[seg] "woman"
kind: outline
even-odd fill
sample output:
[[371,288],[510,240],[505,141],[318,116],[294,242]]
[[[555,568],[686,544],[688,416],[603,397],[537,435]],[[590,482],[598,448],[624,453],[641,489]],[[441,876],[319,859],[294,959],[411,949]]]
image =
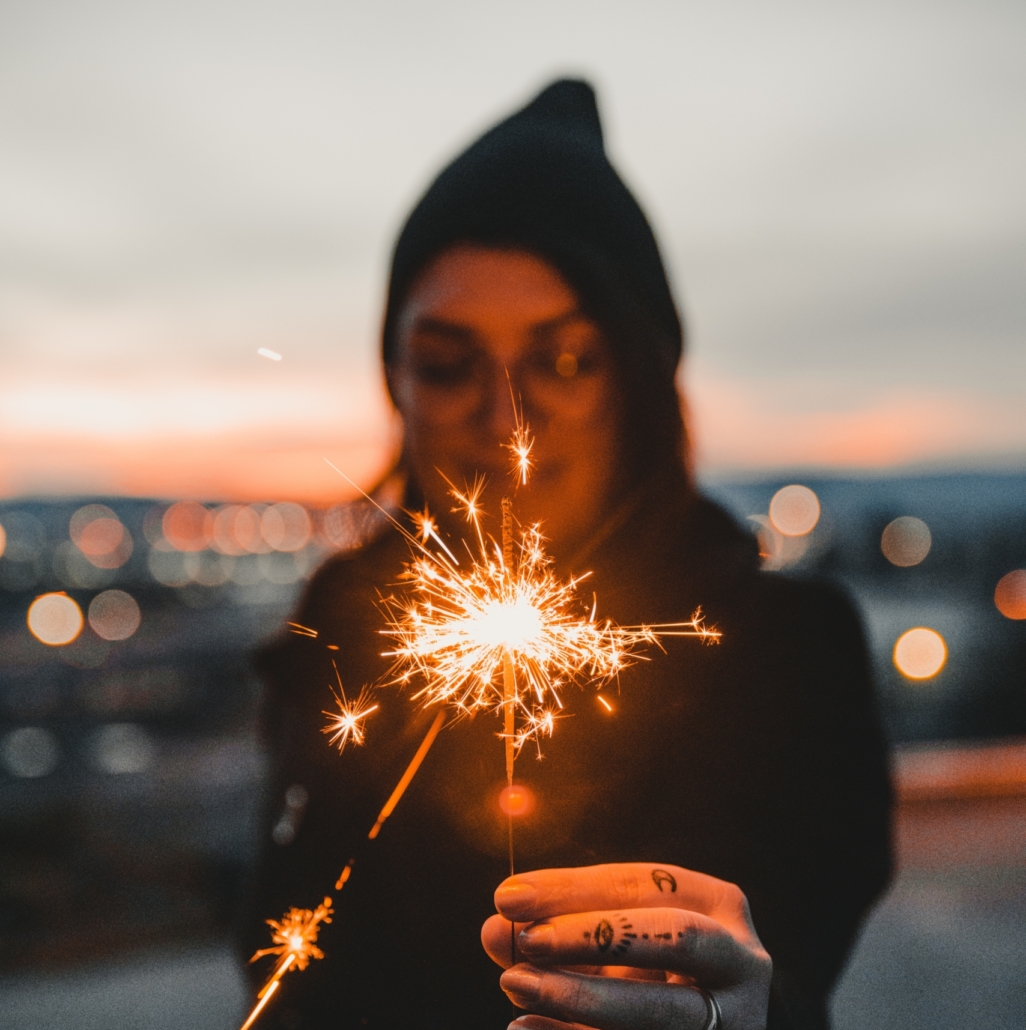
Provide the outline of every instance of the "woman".
[[[506,881],[506,820],[497,803],[505,775],[495,719],[482,715],[444,732],[321,937],[329,958],[289,981],[268,1017],[271,1026],[498,1028],[510,1012],[476,936],[499,965],[510,965],[509,921],[518,923],[516,964],[500,985],[529,1014],[520,1027],[689,1028],[824,1027],[827,998],[864,914],[887,882],[889,787],[860,626],[849,605],[829,588],[760,573],[754,541],[693,488],[674,375],[683,344],[681,328],[654,238],[642,212],[606,159],[594,96],[586,84],[561,80],[476,142],[438,177],[412,213],[396,245],[382,338],[390,393],[403,419],[404,508],[428,507],[451,537],[462,533],[447,490],[486,476],[482,507],[494,515],[508,486],[506,451],[517,399],[536,439],[532,483],[515,498],[521,522],[541,521],[560,575],[590,571],[601,614],[624,624],[679,621],[701,606],[724,635],[718,648],[679,639],[622,674],[611,713],[582,692],[537,762],[525,750],[516,770],[534,805],[516,824],[517,868],[530,871]],[[382,679],[380,595],[393,590],[408,551],[399,534],[386,528],[317,573],[297,617],[337,653],[295,636],[266,651],[262,663],[269,682],[266,727],[275,769],[270,825],[247,948],[265,945],[260,919],[319,899],[369,826],[431,718],[400,693],[380,692],[366,747],[332,754],[320,734],[333,653],[347,690]]]

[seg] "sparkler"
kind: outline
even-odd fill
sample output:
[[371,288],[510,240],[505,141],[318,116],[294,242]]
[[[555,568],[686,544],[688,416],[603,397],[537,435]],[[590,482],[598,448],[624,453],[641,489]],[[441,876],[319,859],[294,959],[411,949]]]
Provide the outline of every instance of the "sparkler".
[[362,689],[355,702],[348,702],[337,667],[333,660],[333,664],[338,682],[339,690],[335,695],[338,710],[334,712],[323,711],[322,714],[329,716],[329,724],[321,731],[329,736],[329,742],[338,747],[341,752],[350,740],[358,746],[364,742],[365,730],[360,721],[377,710],[381,706],[369,703],[369,692],[366,687]]
[[332,898],[326,896],[322,903],[314,910],[291,908],[280,920],[266,920],[272,930],[273,947],[259,950],[250,959],[251,963],[266,955],[279,955],[279,960],[271,974],[258,994],[258,1001],[239,1030],[249,1030],[280,986],[281,977],[291,969],[304,970],[312,959],[321,959],[325,955],[316,944],[321,923],[331,923]]
[[[564,580],[555,575],[538,525],[515,531],[512,500],[502,498],[499,542],[484,533],[480,500],[485,481],[479,477],[462,491],[449,484],[459,511],[473,529],[478,546],[476,553],[465,543],[465,566],[448,546],[429,512],[410,513],[416,530],[413,534],[385,512],[411,545],[412,557],[403,576],[410,588],[403,599],[385,598],[386,626],[383,631],[395,644],[384,656],[394,659],[387,683],[416,686],[412,698],[425,706],[442,706],[428,732],[366,837],[374,840],[413,779],[444,722],[447,710],[461,716],[488,709],[502,713],[507,787],[512,787],[516,755],[529,740],[540,746],[564,708],[562,694],[568,686],[605,685],[641,656],[643,648],[676,636],[697,637],[712,644],[721,634],[705,626],[699,609],[687,622],[623,627],[597,617],[594,601],[589,611],[578,589],[591,573]],[[324,957],[316,942],[320,923],[330,921],[332,899],[328,896],[316,911],[293,909],[280,921],[269,921],[275,947],[259,950],[253,959],[273,953],[281,956],[242,1029],[249,1030],[290,969],[304,970],[311,959]],[[347,700],[336,666],[338,708],[324,731],[340,749],[364,741],[363,719],[377,709],[365,688],[353,703]],[[508,447],[514,481],[525,486],[531,469],[532,436],[519,417]],[[350,878],[356,859],[351,857],[334,886],[340,891]],[[508,807],[510,869],[513,873],[513,809]],[[293,632],[316,639],[317,631],[293,622]],[[599,693],[598,699],[610,713],[612,708]]]
[[[251,962],[268,955],[279,955],[279,959],[258,993],[256,1003],[239,1030],[250,1030],[280,986],[281,979],[288,971],[305,971],[311,959],[322,959],[325,953],[316,945],[321,923],[331,923],[333,897],[325,896],[322,903],[314,910],[292,908],[279,920],[266,920],[272,931],[273,947],[259,950],[251,957]],[[366,838],[370,841],[376,839],[384,823],[392,813],[416,774],[444,723],[445,713],[439,712],[392,793],[379,813]],[[357,713],[351,706],[347,714],[344,691],[340,700],[340,713],[329,713],[333,720],[343,719],[354,720],[370,714],[371,707]],[[356,862],[355,856],[349,859],[335,883],[335,891],[341,891],[349,880]],[[340,749],[351,739],[356,745],[364,742],[361,726],[359,735],[351,730],[348,736],[338,741]],[[315,630],[300,635],[316,637]],[[333,731],[330,723],[325,733]]]
[[[461,564],[427,513],[417,513],[414,555],[404,575],[411,588],[404,597],[385,599],[388,622],[383,632],[396,643],[385,655],[394,659],[391,683],[417,686],[412,698],[427,706],[443,703],[464,716],[486,709],[502,713],[509,780],[515,757],[525,743],[549,734],[564,707],[563,694],[569,684],[604,686],[638,658],[643,648],[672,636],[694,636],[713,643],[721,634],[705,626],[699,609],[687,622],[624,627],[596,617],[594,603],[589,613],[579,591],[588,574],[564,580],[554,574],[538,525],[515,532],[511,499],[502,499],[500,542],[483,533],[479,483],[465,492],[452,490],[458,508],[475,530],[480,548]],[[510,447],[516,476],[524,483],[530,468],[531,438],[520,426]]]

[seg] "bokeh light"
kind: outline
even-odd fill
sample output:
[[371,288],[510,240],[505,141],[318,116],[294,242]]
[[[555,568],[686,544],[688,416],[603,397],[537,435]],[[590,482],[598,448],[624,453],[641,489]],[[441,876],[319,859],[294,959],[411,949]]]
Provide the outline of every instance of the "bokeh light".
[[78,604],[63,592],[54,592],[41,595],[34,600],[28,609],[27,618],[28,627],[34,636],[43,643],[52,646],[62,646],[70,643],[76,639],[83,628],[84,622],[82,612]]
[[220,587],[230,580],[236,559],[234,556],[218,554],[213,552],[205,552],[194,556],[199,561],[191,574],[192,581],[202,586],[209,587]]
[[88,621],[94,632],[103,639],[109,641],[118,641],[127,639],[135,633],[141,622],[141,612],[135,599],[125,591],[114,589],[102,592],[94,597],[88,608]]
[[312,531],[312,525],[306,509],[300,505],[292,502],[284,502],[270,506],[261,515],[261,532],[264,539],[269,546],[277,551],[290,552],[298,551],[308,544]]
[[557,372],[561,377],[568,378],[575,376],[578,370],[578,360],[576,356],[570,353],[563,353],[557,359],[555,365]]
[[253,587],[262,582],[264,577],[260,562],[260,556],[254,555],[245,555],[236,559],[231,572],[231,581],[238,586],[245,587]]
[[4,512],[5,547],[4,552],[7,561],[27,563],[38,557],[45,547],[47,534],[44,527],[38,518],[27,512],[15,510]]
[[1000,579],[995,589],[994,602],[1000,613],[1010,620],[1026,620],[1026,569],[1019,569],[1008,573]]
[[212,529],[212,546],[218,551],[223,554],[235,556],[246,552],[246,547],[242,545],[235,532],[235,522],[240,511],[244,510],[242,506],[229,504],[223,506],[216,511]]
[[815,493],[807,487],[801,485],[793,484],[782,488],[775,493],[769,505],[769,518],[774,527],[784,536],[793,537],[803,536],[811,532],[820,518],[820,503]]
[[119,520],[107,518],[98,518],[89,523],[82,531],[77,542],[81,550],[86,554],[92,556],[106,555],[116,550],[124,536],[124,528]]
[[757,536],[760,557],[764,568],[773,571],[782,569],[800,560],[808,550],[809,536],[785,536],[777,529],[767,516],[753,515],[748,518],[758,527]]
[[161,522],[163,536],[172,547],[180,551],[189,552],[201,551],[209,545],[213,531],[214,516],[206,507],[194,501],[179,501],[172,505],[164,512]]
[[910,567],[921,563],[928,555],[932,542],[931,533],[926,523],[919,519],[911,516],[901,516],[888,524],[883,531],[880,544],[883,554],[893,565],[901,567]]
[[96,732],[93,741],[92,753],[95,764],[102,771],[112,775],[143,773],[153,762],[155,749],[149,735],[143,727],[133,723],[119,723],[105,726]]
[[515,817],[529,814],[534,808],[534,797],[532,792],[526,787],[520,784],[513,784],[503,788],[499,795],[499,807],[504,814]]
[[51,774],[60,762],[60,748],[57,740],[53,733],[41,727],[21,727],[7,734],[0,745],[0,758],[10,774],[19,778],[38,778]]
[[943,667],[947,658],[947,648],[943,637],[934,630],[926,627],[915,627],[902,634],[898,639],[894,647],[893,660],[896,667],[907,679],[922,680],[935,676]]
[[252,505],[241,508],[234,521],[233,530],[236,539],[245,550],[250,553],[265,553],[271,548],[264,539],[261,530],[261,517],[264,510],[263,506]]
[[2,524],[0,524],[0,556],[1,558],[6,548],[6,532]]
[[278,585],[288,585],[296,582],[305,574],[307,567],[301,554],[287,553],[271,553],[258,556],[257,563],[262,577],[269,582]]
[[228,504],[218,509],[214,518],[212,534],[212,546],[223,554],[237,556],[244,554],[265,552],[272,549],[264,540],[261,530],[261,516],[264,509],[251,506]]
[[183,587],[189,583],[199,566],[198,556],[192,552],[167,551],[154,548],[148,553],[147,562],[150,573],[157,582],[169,587]]
[[111,521],[120,525],[120,521],[117,515],[111,508],[101,504],[89,504],[79,509],[74,513],[69,521],[69,535],[76,545],[81,546],[81,538],[84,530],[93,522],[102,519]]
[[132,538],[114,511],[104,505],[91,504],[77,510],[69,522],[69,534],[74,544],[90,563],[98,568],[108,569],[122,567],[131,555],[133,548]]

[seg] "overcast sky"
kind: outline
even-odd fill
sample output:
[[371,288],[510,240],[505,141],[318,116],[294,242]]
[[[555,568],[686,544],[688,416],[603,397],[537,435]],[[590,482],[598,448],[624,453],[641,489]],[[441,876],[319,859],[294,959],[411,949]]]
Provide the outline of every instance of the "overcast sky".
[[[598,86],[610,152],[656,226],[690,330],[685,376],[705,470],[1015,465],[1026,464],[1026,76],[1026,4],[991,0],[856,2],[576,2],[412,2],[3,0],[0,13],[0,425],[4,455],[0,491],[108,489],[168,495],[329,497],[340,488],[320,458],[331,457],[364,478],[385,460],[390,426],[376,365],[376,335],[389,247],[407,210],[438,168],[473,136],[559,73],[583,74]],[[259,346],[282,353],[277,364],[255,354]]]

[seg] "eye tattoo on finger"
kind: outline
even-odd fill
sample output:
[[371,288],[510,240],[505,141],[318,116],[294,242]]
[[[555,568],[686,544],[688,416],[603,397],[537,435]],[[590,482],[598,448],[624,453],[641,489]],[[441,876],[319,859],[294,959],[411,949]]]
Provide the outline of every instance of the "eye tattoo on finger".
[[[633,930],[633,925],[622,915],[618,913],[614,918],[619,925],[616,929],[608,919],[601,919],[597,925],[594,931],[584,931],[583,936],[586,941],[592,940],[600,953],[605,953],[612,947],[619,956],[623,956],[629,949],[638,936]],[[647,939],[648,935],[643,933],[642,938]],[[619,933],[619,939],[613,942]]]
[[594,942],[600,953],[606,952],[612,944],[614,937],[614,931],[610,922],[605,919],[601,919],[597,925],[593,933],[590,931],[585,931],[583,936],[585,940],[590,940],[593,936]]
[[670,892],[673,893],[677,891],[677,883],[675,877],[670,873],[663,869],[658,868],[652,870],[651,875],[653,881],[661,893],[668,886]]
[[[633,924],[629,922],[620,913],[613,918],[619,923],[618,929],[614,927],[608,919],[601,919],[597,925],[594,931],[583,931],[583,937],[585,941],[594,941],[595,945],[600,953],[605,953],[612,947],[616,954],[622,957],[630,948],[633,942],[637,940],[639,935],[633,931]],[[663,932],[650,935],[653,939],[669,941],[673,939],[673,932]],[[647,932],[640,935],[642,940],[649,940],[650,936]],[[620,938],[613,944],[618,932]]]

